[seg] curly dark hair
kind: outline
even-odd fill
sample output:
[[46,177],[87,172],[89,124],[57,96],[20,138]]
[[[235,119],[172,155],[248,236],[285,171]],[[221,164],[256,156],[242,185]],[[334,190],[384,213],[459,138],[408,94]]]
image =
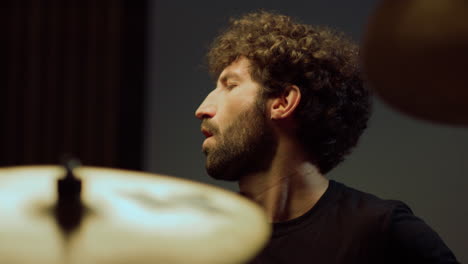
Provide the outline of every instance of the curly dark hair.
[[207,55],[209,71],[216,79],[224,68],[241,56],[246,57],[251,63],[250,73],[253,79],[264,86],[262,93],[263,98],[269,98],[280,95],[290,85],[297,85],[301,92],[301,100],[294,114],[298,125],[297,136],[314,163],[319,169],[321,173],[325,174],[338,165],[357,143],[359,138],[367,126],[371,110],[370,91],[364,86],[359,67],[357,47],[341,33],[336,32],[328,28],[297,23],[290,17],[272,12],[260,11],[247,14],[237,19],[231,19],[229,27],[215,39]]

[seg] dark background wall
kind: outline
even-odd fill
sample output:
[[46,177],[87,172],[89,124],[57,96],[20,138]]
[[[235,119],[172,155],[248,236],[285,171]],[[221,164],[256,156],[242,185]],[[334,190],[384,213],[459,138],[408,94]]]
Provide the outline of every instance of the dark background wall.
[[[162,1],[151,1],[149,12],[149,29],[146,109],[144,163],[144,169],[152,172],[172,175],[209,183],[233,190],[238,189],[235,184],[212,181],[206,174],[204,168],[204,157],[201,152],[202,136],[199,129],[200,123],[194,117],[194,111],[205,96],[214,87],[202,64],[207,45],[226,23],[229,17],[261,8],[276,11],[299,18],[304,23],[327,25],[348,33],[358,42],[361,38],[367,18],[376,4],[377,0],[349,1],[344,0],[286,1],[271,0],[227,1],[204,0],[200,1]],[[437,231],[462,262],[468,262],[468,207],[465,203],[468,199],[468,129],[444,126],[418,121],[393,111],[376,99],[375,110],[368,129],[357,148],[344,163],[330,173],[331,178],[384,198],[404,200],[421,217]]]

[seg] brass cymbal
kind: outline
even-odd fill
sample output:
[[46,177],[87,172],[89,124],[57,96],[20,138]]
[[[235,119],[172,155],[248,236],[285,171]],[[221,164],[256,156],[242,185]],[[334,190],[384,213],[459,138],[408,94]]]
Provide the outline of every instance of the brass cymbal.
[[25,167],[0,168],[0,263],[19,264],[70,264],[167,263],[244,263],[252,258],[265,244],[270,234],[270,226],[262,209],[255,204],[236,194],[216,187],[168,176],[139,172],[105,168],[89,167],[80,167],[74,170],[74,174],[82,180],[82,192],[81,199],[87,210],[78,227],[69,235],[60,228],[51,209],[57,201],[56,183],[65,173],[65,169],[58,166],[25,166]]
[[416,118],[439,123],[464,126],[468,125],[468,80],[466,76],[468,69],[468,0],[382,0],[371,16],[366,27],[362,45],[363,68],[370,85],[385,103],[404,113]]

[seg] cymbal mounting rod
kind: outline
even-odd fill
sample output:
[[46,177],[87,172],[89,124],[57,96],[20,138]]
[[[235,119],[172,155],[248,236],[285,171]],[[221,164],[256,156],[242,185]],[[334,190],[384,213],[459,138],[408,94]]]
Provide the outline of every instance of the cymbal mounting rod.
[[57,181],[57,202],[55,208],[55,214],[57,222],[63,231],[67,234],[72,232],[79,227],[80,224],[84,215],[84,206],[81,199],[82,183],[80,179],[74,175],[73,170],[81,164],[78,160],[70,159],[63,164],[66,170],[65,176]]

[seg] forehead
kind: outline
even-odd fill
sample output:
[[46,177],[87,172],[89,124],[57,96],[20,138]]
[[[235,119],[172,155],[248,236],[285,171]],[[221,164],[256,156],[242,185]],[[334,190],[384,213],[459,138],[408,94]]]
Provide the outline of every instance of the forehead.
[[218,79],[218,81],[222,82],[228,79],[238,79],[242,81],[245,81],[252,80],[250,73],[250,69],[251,65],[250,61],[246,58],[244,57],[240,57],[234,61],[223,70],[220,75]]

